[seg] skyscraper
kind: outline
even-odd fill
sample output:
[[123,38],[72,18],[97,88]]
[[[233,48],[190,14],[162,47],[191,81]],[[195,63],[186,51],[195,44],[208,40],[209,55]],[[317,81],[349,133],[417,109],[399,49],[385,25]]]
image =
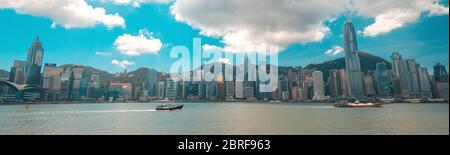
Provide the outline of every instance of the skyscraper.
[[14,60],[13,67],[11,67],[10,75],[9,77],[9,81],[18,84],[25,84],[26,76],[25,72],[26,66],[26,62],[18,60]]
[[448,82],[449,78],[448,80],[449,77],[446,69],[445,66],[440,63],[439,63],[435,65],[434,64],[433,70],[434,68],[434,80],[437,82]]
[[402,57],[399,52],[394,52],[391,56],[393,73],[394,75],[393,79],[392,79],[396,87],[394,87],[397,95],[405,95],[409,94],[409,86],[408,82],[409,80],[409,76],[407,76],[407,74],[405,70],[406,68],[402,59]]
[[373,79],[372,72],[371,72],[367,73],[367,74],[363,76],[364,92],[366,96],[374,96],[376,95],[373,82],[374,81]]
[[36,38],[36,39],[28,50],[26,69],[25,71],[26,75],[26,82],[27,84],[40,85],[41,77],[41,70],[43,58],[43,54],[44,50],[41,43],[39,39],[39,37]]
[[404,69],[405,73],[406,71],[406,78],[409,90],[409,94],[413,96],[418,96],[420,90],[418,74],[418,70],[417,65],[414,59],[407,59],[403,61]]
[[331,69],[329,75],[328,82],[330,94],[333,97],[346,97],[347,95],[347,86],[346,73],[345,69],[341,69],[335,70],[337,69]]
[[323,73],[320,71],[315,71],[312,73],[313,81],[313,87],[314,93],[313,100],[319,100],[324,99],[324,88]]
[[432,97],[431,83],[429,77],[428,71],[426,67],[420,67],[418,64],[418,73],[420,88],[420,96],[424,98],[428,98]]
[[358,49],[357,40],[354,27],[351,21],[347,21],[344,26],[343,36],[344,38],[345,61],[346,65],[348,83],[349,87],[348,86],[349,95],[352,96],[356,97],[360,97],[364,96],[364,91],[362,79],[360,62],[358,53]]
[[387,65],[383,62],[376,64],[376,69],[374,75],[374,77],[376,89],[378,96],[389,96],[391,93],[391,88],[390,86],[388,73],[387,69]]
[[177,97],[177,86],[176,82],[172,79],[171,78],[167,78],[166,81],[165,98],[169,100],[175,100]]

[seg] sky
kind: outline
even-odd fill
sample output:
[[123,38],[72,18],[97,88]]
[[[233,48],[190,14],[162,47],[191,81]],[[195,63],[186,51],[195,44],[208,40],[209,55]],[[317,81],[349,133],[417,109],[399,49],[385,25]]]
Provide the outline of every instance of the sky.
[[146,67],[167,72],[177,59],[170,58],[170,52],[174,46],[186,46],[192,53],[193,38],[201,38],[203,48],[215,48],[228,52],[256,52],[255,47],[278,47],[279,66],[305,66],[311,63],[320,63],[338,58],[343,56],[343,48],[342,30],[345,21],[351,20],[355,26],[360,50],[390,60],[390,56],[394,51],[402,53],[404,59],[412,58],[431,71],[434,64],[439,63],[449,66],[449,16],[448,0],[321,0],[180,0],[0,0],[0,69],[9,70],[14,60],[25,60],[28,48],[38,35],[44,47],[44,63],[69,64],[81,64],[112,72],[120,72],[125,69],[134,70],[140,67]]

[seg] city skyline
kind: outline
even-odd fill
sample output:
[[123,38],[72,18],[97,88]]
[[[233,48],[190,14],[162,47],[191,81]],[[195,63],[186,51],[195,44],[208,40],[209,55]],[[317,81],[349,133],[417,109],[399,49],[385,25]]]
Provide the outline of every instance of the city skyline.
[[[44,8],[39,8],[23,5],[17,5],[13,2],[5,1],[0,2],[0,17],[6,21],[0,27],[0,42],[4,43],[0,49],[0,68],[9,71],[14,60],[26,60],[26,52],[31,42],[38,36],[45,46],[45,58],[43,63],[70,64],[80,64],[88,66],[93,66],[111,73],[123,71],[125,67],[129,70],[145,67],[167,72],[169,68],[166,64],[170,64],[177,60],[168,58],[171,47],[180,45],[192,48],[192,39],[198,37],[202,39],[203,45],[217,46],[223,48],[227,46],[245,48],[236,45],[234,38],[246,43],[252,43],[248,38],[256,37],[260,43],[266,43],[277,40],[266,39],[267,34],[282,32],[291,32],[292,38],[287,40],[273,43],[282,49],[279,54],[280,66],[305,66],[311,63],[319,63],[343,57],[342,23],[350,18],[355,25],[360,50],[376,55],[389,60],[392,52],[400,52],[404,57],[413,58],[432,72],[434,64],[441,63],[448,67],[448,1],[423,1],[424,4],[434,4],[438,9],[427,8],[415,9],[416,0],[404,8],[412,13],[410,18],[398,19],[393,16],[384,16],[390,18],[386,21],[395,21],[398,25],[385,25],[385,29],[376,29],[381,15],[389,15],[389,11],[396,10],[401,7],[397,3],[376,12],[366,12],[360,6],[364,6],[363,0],[358,7],[350,6],[357,13],[353,14],[346,13],[348,5],[333,1],[329,4],[338,6],[324,12],[312,22],[306,21],[307,15],[301,13],[293,14],[286,17],[295,17],[300,23],[293,23],[289,20],[281,17],[266,18],[266,25],[273,27],[274,31],[265,31],[263,27],[254,26],[262,23],[254,23],[237,18],[234,24],[243,26],[242,30],[248,28],[253,33],[248,36],[239,35],[238,30],[218,20],[216,25],[210,25],[211,19],[198,20],[199,16],[184,9],[184,5],[190,5],[190,2],[164,1],[164,3],[152,3],[136,5],[118,5],[114,3],[78,0],[78,7],[92,6],[105,9],[105,16],[110,17],[115,22],[107,22],[103,19],[97,19],[87,22],[67,21],[63,20],[57,15],[46,12]],[[255,9],[265,10],[269,13],[275,11],[283,13],[284,4],[277,5],[272,8],[263,8],[270,5],[270,1],[265,1],[260,7]],[[128,46],[129,40],[141,40],[145,40],[150,46],[144,46],[145,50]],[[196,4],[198,9],[204,11],[211,11],[200,4]],[[309,36],[307,32],[317,32],[316,38]],[[222,32],[227,26],[232,33]],[[71,1],[65,1],[59,5],[69,5]],[[237,10],[236,13],[249,14],[243,10]],[[259,18],[254,16],[248,16],[257,22]],[[239,6],[230,0],[230,6]],[[240,6],[244,8],[254,8],[251,6]],[[26,27],[33,24],[32,29]],[[307,29],[312,25],[315,29]],[[292,5],[299,6],[301,2]],[[285,23],[286,27],[278,25]],[[220,10],[215,10],[220,15]],[[70,53],[70,59],[66,57]]]

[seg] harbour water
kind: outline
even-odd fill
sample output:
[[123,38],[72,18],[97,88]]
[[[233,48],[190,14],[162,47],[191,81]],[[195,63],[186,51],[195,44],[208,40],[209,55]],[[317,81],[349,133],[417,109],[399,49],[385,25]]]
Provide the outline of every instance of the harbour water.
[[276,134],[319,134],[323,135],[362,134],[449,134],[449,104],[390,104],[380,108],[354,109],[336,108],[329,104],[307,104],[279,103],[275,104],[259,103],[184,103],[184,108],[179,111],[155,111],[154,109],[158,104],[151,103],[133,104],[39,104],[27,106],[23,105],[0,105],[0,135],[17,134],[21,135],[74,134],[108,134],[144,134],[148,135],[197,134],[255,134],[259,135]]

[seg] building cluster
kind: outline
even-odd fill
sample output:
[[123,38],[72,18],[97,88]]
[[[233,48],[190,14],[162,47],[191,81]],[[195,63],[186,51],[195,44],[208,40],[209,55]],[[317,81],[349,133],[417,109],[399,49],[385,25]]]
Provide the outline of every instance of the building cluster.
[[[68,65],[58,66],[49,62],[42,66],[44,50],[38,37],[32,44],[28,51],[28,56],[26,61],[15,60],[10,72],[9,81],[0,81],[0,101],[32,101],[36,100],[45,101],[105,101],[109,102],[122,101],[178,100],[205,101],[303,101],[312,100],[321,101],[337,99],[360,98],[380,98],[425,99],[438,98],[448,100],[449,92],[449,77],[445,66],[439,63],[434,66],[434,74],[430,75],[426,67],[421,66],[413,59],[405,59],[397,52],[391,53],[391,68],[384,62],[377,63],[374,71],[362,71],[361,67],[355,30],[351,22],[345,22],[343,34],[344,42],[345,68],[329,70],[328,77],[324,78],[323,71],[306,69],[300,67],[294,68],[290,67],[286,72],[280,72],[278,78],[278,88],[272,92],[259,92],[260,81],[225,81],[223,76],[216,77],[215,81],[173,81],[169,74],[158,72],[154,70],[149,70],[143,75],[137,75],[129,73],[118,73],[110,79],[104,77],[97,71],[93,71],[81,65]],[[246,60],[244,69],[250,64]]]

